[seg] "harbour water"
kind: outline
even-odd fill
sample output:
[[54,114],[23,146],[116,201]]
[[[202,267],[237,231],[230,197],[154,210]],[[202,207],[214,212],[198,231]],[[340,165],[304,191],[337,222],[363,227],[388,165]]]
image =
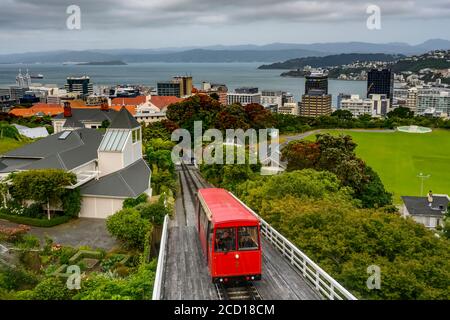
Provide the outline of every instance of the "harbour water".
[[[260,70],[256,68],[263,63],[254,62],[250,63],[160,63],[131,63],[127,65],[108,66],[45,64],[0,64],[0,86],[10,85],[14,84],[16,76],[20,68],[24,72],[29,69],[30,74],[43,74],[45,79],[33,79],[32,83],[55,84],[62,86],[66,83],[66,76],[74,76],[87,75],[91,77],[91,82],[95,85],[140,84],[156,87],[156,82],[167,80],[176,75],[192,75],[195,87],[200,87],[203,81],[226,84],[230,90],[243,86],[254,86],[260,89],[270,89],[286,91],[292,93],[298,102],[304,91],[304,78],[291,78],[279,77],[284,70]],[[329,80],[329,92],[333,97],[333,105],[336,105],[336,97],[340,92],[356,94],[364,96],[366,92],[366,82],[360,81]]]

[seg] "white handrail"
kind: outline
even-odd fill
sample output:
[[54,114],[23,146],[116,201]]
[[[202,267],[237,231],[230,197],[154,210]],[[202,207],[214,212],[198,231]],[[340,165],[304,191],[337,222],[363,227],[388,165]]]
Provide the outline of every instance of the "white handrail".
[[168,234],[168,225],[169,217],[167,214],[164,219],[160,245],[158,257],[157,267],[152,296],[152,300],[161,300],[163,281],[164,272],[166,255],[166,250]]
[[337,299],[340,300],[346,299],[351,300],[357,300],[357,298],[353,295],[339,283],[334,279],[292,243],[282,235],[262,218],[250,208],[234,195],[230,193],[233,197],[243,205],[247,209],[255,215],[261,221],[261,232],[269,242],[285,256],[290,264],[294,266],[318,291],[322,295],[331,300]]

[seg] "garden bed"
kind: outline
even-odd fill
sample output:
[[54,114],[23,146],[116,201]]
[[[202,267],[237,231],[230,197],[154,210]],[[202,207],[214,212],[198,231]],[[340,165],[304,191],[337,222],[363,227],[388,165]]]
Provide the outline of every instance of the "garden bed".
[[46,219],[31,218],[29,217],[15,215],[11,215],[3,213],[0,213],[0,219],[4,219],[9,221],[12,222],[31,226],[40,227],[51,227],[62,224],[67,222],[72,218],[68,216],[58,216],[51,219],[50,220]]

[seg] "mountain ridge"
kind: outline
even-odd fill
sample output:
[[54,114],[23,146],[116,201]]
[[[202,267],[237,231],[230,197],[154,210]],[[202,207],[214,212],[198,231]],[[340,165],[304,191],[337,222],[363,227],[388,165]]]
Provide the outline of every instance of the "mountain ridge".
[[121,60],[127,63],[140,62],[271,62],[279,62],[291,59],[313,56],[321,56],[350,53],[377,53],[410,55],[419,54],[438,49],[450,49],[450,41],[443,39],[430,39],[419,44],[413,45],[401,42],[379,43],[362,42],[358,41],[313,43],[307,44],[277,42],[261,45],[250,44],[232,45],[221,45],[159,48],[149,49],[101,49],[79,50],[61,50],[7,54],[0,55],[0,63],[52,63],[75,62],[97,62],[117,60]]

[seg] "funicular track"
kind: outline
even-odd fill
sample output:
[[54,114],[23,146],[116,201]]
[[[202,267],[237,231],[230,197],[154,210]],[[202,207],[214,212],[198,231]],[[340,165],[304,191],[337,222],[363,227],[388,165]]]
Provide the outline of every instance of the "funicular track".
[[[263,300],[257,289],[252,282],[242,282],[244,283],[232,284],[215,284],[218,296],[220,300]],[[181,165],[182,169],[181,171],[184,175],[185,180],[188,188],[191,199],[195,200],[198,189],[204,188],[208,188],[213,187],[203,179],[198,172],[196,168],[186,164],[182,163]]]

